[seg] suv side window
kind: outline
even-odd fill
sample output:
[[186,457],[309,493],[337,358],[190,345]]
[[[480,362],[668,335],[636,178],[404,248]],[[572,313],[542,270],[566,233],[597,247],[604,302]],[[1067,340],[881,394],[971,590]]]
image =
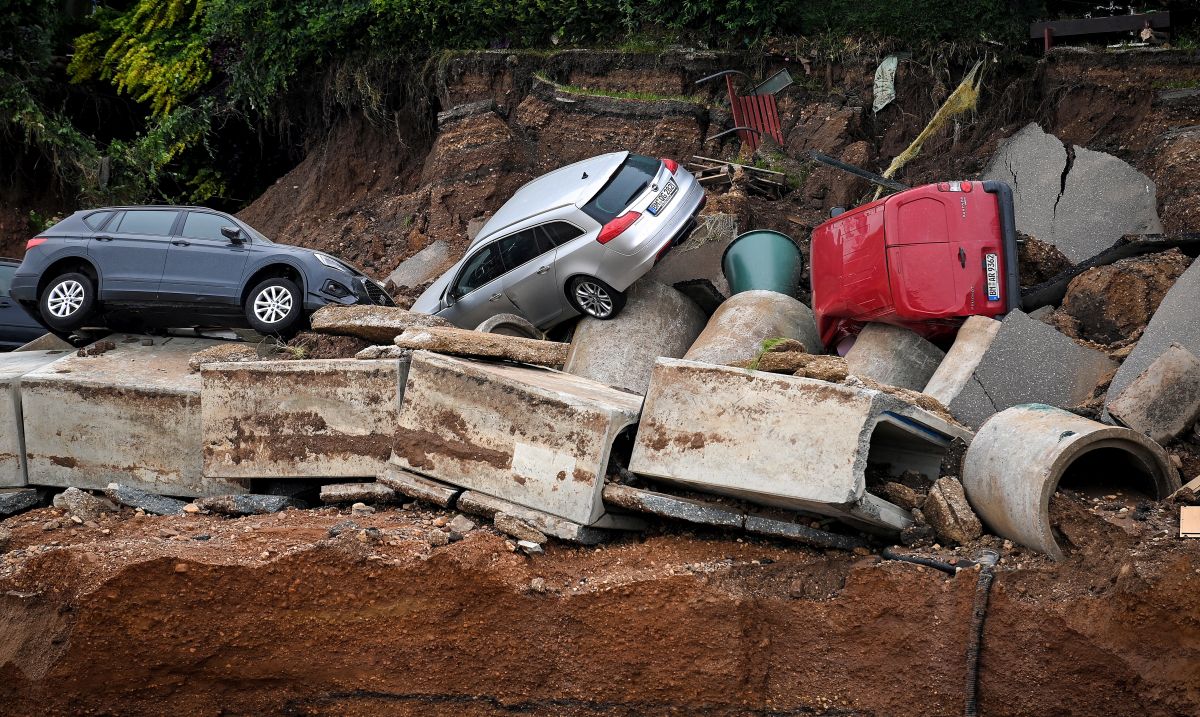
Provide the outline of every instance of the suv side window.
[[227,226],[238,226],[226,217],[210,213],[193,211],[188,213],[184,223],[181,235],[186,238],[204,240],[225,243],[229,241],[221,232],[221,228]]
[[553,245],[547,242],[536,229],[532,228],[515,233],[502,239],[497,242],[503,259],[505,270],[512,270],[524,264],[553,249]]
[[584,233],[581,229],[567,222],[561,221],[554,221],[536,227],[543,240],[547,242],[554,247],[560,246],[580,236]]
[[96,231],[100,229],[108,218],[115,213],[112,211],[96,211],[82,218],[84,222],[91,230]]
[[120,233],[149,235],[168,236],[178,214],[176,210],[130,210],[125,213],[116,231]]
[[499,277],[505,272],[498,247],[495,242],[480,249],[468,259],[458,277],[451,294],[457,298],[465,295]]
[[12,278],[15,273],[17,267],[6,264],[0,264],[0,298],[7,297],[10,291]]

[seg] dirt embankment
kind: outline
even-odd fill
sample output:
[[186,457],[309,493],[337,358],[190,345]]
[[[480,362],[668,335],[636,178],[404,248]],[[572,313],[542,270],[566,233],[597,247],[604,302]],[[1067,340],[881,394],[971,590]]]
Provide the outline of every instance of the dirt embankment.
[[[204,515],[173,517],[106,516],[93,525],[75,525],[50,508],[7,521],[13,547],[0,566],[0,714],[119,714],[522,715],[961,715],[968,622],[977,582],[973,569],[952,577],[914,565],[836,551],[825,552],[711,532],[681,532],[677,527],[592,549],[550,545],[545,555],[524,558],[488,527],[475,529],[460,542],[434,547],[428,537],[441,513],[395,508],[360,517],[329,509],[230,520]],[[1181,715],[1200,710],[1198,600],[1193,584],[1200,557],[1196,544],[1165,537],[1173,520],[1170,509],[1152,509],[1142,522],[1106,515],[1074,497],[1057,511],[1065,542],[1081,546],[1060,566],[1009,545],[993,589],[981,662],[980,706],[987,715],[1108,714]]]

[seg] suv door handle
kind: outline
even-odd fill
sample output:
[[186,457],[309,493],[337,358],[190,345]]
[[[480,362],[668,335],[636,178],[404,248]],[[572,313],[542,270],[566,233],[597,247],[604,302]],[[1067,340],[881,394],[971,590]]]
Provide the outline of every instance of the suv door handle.
[[498,300],[502,298],[503,294],[502,292],[499,292],[489,297],[489,301],[493,302]]
[[108,236],[99,236],[95,237],[97,241],[101,241],[105,242],[112,241],[112,237]]
[[547,273],[550,269],[550,265],[546,265],[539,268],[535,271],[538,275]]
[[184,247],[192,245],[190,242],[183,240],[175,240],[170,243],[175,246],[179,246]]

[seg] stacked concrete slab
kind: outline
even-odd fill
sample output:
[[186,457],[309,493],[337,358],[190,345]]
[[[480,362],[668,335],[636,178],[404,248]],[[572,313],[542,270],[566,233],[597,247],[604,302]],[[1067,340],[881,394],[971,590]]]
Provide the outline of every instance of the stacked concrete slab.
[[972,317],[964,324],[955,343],[923,391],[947,406],[955,418],[975,429],[998,411],[1023,403],[1041,403],[1063,408],[1073,408],[1090,398],[1099,383],[1116,368],[1116,364],[1100,352],[1081,345],[1047,325],[1019,311],[1012,311],[1001,323],[982,317]]
[[1159,233],[1163,230],[1157,212],[1155,185],[1147,177],[1116,157],[1077,146],[1070,146],[1031,123],[1007,140],[1001,147],[983,174],[983,179],[1005,181],[1013,187],[1017,230],[1054,245],[1073,263],[1079,263],[1114,245],[1123,235]]
[[645,394],[655,360],[659,357],[681,358],[705,327],[707,318],[695,303],[673,288],[651,281],[643,280],[630,287],[627,305],[616,318],[604,321],[586,317],[577,324],[564,367],[564,371],[634,393]]
[[206,476],[228,478],[374,477],[384,469],[389,457],[409,362],[406,358],[377,360],[340,359],[208,364],[202,370],[203,389],[202,416],[204,468]]
[[21,384],[29,483],[37,485],[102,489],[113,482],[156,493],[185,496],[247,492],[239,482],[203,476],[201,443],[200,376],[187,368],[190,355],[217,343],[210,340],[182,338],[153,339],[153,346],[142,345],[143,337],[115,334],[104,340],[113,346],[108,351],[91,350],[87,356],[71,355],[24,375]]
[[0,354],[0,487],[24,486],[28,481],[27,476],[20,386],[22,377],[31,372],[63,358],[66,354],[61,351],[46,351],[31,350]]
[[630,465],[633,472],[703,491],[739,497],[760,504],[830,515],[864,529],[894,531],[911,524],[910,513],[868,492],[865,479],[868,463],[897,473],[912,469],[934,478],[953,437],[970,440],[970,432],[883,392],[816,380],[715,366],[686,360],[661,359],[656,363]]
[[418,350],[413,355],[393,445],[394,459],[398,466],[430,478],[533,509],[579,524],[603,527],[616,524],[603,506],[601,495],[613,442],[621,431],[637,422],[642,398],[581,377],[549,369],[460,359]]

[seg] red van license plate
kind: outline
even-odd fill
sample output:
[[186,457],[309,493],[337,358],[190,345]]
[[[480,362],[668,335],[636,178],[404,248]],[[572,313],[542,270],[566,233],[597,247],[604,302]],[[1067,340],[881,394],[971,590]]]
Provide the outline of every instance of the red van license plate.
[[987,297],[989,301],[998,301],[1000,297],[999,265],[997,253],[989,253],[985,255],[985,264]]

